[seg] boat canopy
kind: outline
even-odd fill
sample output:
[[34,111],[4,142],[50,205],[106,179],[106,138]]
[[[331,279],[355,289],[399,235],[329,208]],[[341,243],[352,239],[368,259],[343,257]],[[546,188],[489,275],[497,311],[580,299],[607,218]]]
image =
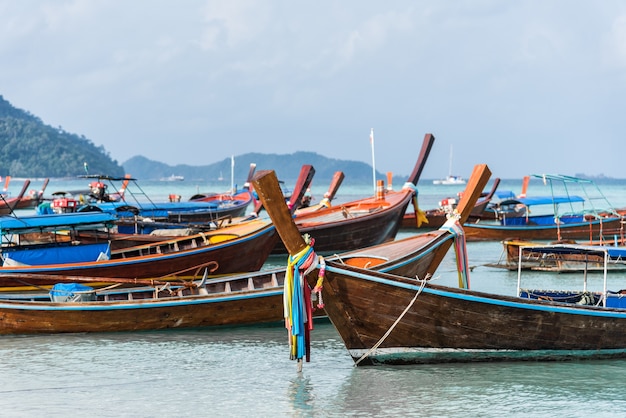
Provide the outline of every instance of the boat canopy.
[[[586,266],[587,256],[598,256],[603,258],[603,288],[601,296],[601,302],[604,306],[626,308],[623,295],[608,291],[607,286],[608,263],[625,264],[626,247],[616,247],[605,245],[556,244],[549,245],[541,245],[521,246],[519,253],[517,294],[521,296],[521,275],[523,259],[522,255],[524,251],[530,251],[535,254],[552,255],[572,255],[585,256],[578,260]],[[583,277],[584,286],[583,291],[587,293],[587,269],[585,266]]]
[[110,244],[107,240],[106,242],[88,243],[78,245],[64,244],[48,246],[44,245],[42,248],[32,247],[23,248],[19,247],[7,247],[2,249],[3,266],[38,266],[56,264],[77,263],[94,262],[100,260],[107,260],[111,257]]
[[106,226],[111,225],[117,220],[117,216],[109,213],[97,212],[80,212],[76,213],[69,213],[19,217],[9,216],[0,216],[0,233],[4,234],[36,232],[44,230],[73,229],[81,229],[82,227],[92,229],[96,226]]
[[[220,208],[219,202],[189,201],[181,202],[160,202],[157,206],[154,202],[149,202],[141,204],[137,204],[137,209],[140,210],[142,216],[167,216],[168,214],[191,213],[202,213],[208,211],[214,211]],[[97,207],[105,213],[114,214],[118,212],[123,211],[133,206],[123,200],[118,202],[106,202],[98,203]]]
[[524,206],[543,205],[553,204],[572,203],[580,203],[586,201],[583,197],[575,195],[571,195],[567,196],[536,196],[519,198],[504,200],[499,203],[500,206],[508,205],[523,204]]
[[626,259],[626,247],[616,247],[608,245],[590,245],[568,244],[551,244],[553,245],[527,246],[522,246],[521,249],[525,251],[532,251],[533,253],[548,254],[569,254],[592,255],[603,256],[606,252],[611,260],[622,260]]

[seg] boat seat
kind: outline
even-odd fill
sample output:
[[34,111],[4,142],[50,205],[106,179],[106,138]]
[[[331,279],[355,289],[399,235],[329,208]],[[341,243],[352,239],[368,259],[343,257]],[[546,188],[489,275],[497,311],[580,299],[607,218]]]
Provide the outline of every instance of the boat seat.
[[209,241],[212,244],[216,244],[222,242],[231,240],[235,239],[239,237],[239,235],[235,234],[220,234],[216,235],[210,236]]

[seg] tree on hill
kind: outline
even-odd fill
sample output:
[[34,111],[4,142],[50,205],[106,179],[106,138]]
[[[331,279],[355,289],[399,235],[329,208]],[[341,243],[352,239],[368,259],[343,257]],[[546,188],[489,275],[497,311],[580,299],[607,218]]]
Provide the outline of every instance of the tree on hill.
[[0,95],[0,175],[9,175],[17,177],[70,177],[85,174],[84,163],[87,163],[90,173],[120,176],[124,174],[123,168],[109,156],[108,152],[101,146],[97,147],[85,137],[67,132],[61,128],[55,128],[45,124],[37,117],[28,112],[14,107]]

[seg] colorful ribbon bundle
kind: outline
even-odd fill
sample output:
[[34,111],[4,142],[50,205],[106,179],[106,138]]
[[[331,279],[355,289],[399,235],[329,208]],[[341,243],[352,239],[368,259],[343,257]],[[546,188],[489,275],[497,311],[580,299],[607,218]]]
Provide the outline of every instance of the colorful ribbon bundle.
[[[314,251],[311,244],[294,256],[289,257],[284,286],[283,294],[285,325],[289,332],[290,350],[290,360],[300,360],[305,357],[308,363],[310,359],[310,330],[313,329],[311,289],[306,280],[306,275],[318,266],[318,258]],[[321,290],[324,274],[324,259],[320,257],[322,267],[319,272],[318,281],[314,291],[319,293],[319,300],[318,307],[323,307],[321,300]]]

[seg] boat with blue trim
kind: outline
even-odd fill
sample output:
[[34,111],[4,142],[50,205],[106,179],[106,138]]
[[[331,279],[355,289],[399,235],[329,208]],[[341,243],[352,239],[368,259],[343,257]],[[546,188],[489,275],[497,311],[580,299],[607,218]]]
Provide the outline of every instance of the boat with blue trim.
[[[481,220],[474,222],[468,222],[463,226],[468,241],[499,241],[511,239],[557,241],[564,240],[581,240],[598,241],[609,240],[616,235],[623,235],[626,221],[624,215],[615,210],[593,181],[564,175],[549,175],[543,174],[531,176],[540,179],[546,184],[550,186],[551,194],[547,196],[534,196],[516,197],[501,201],[496,209],[497,217],[492,221]],[[564,194],[556,194],[555,190],[563,190]],[[580,194],[572,193],[574,187]]]
[[[325,303],[325,311],[341,337],[356,365],[407,364],[490,361],[533,360],[561,360],[603,358],[626,358],[626,292],[618,290],[611,293],[604,284],[602,291],[589,293],[584,284],[579,297],[567,298],[522,288],[518,278],[518,294],[509,296],[471,290],[468,281],[459,280],[459,288],[434,284],[428,276],[408,277],[363,269],[327,260],[319,260],[301,272],[311,288],[319,289]],[[281,237],[288,245],[292,258],[298,254],[305,243],[298,243],[283,230],[277,214],[274,218]],[[548,246],[545,251],[562,251],[599,252],[607,260],[611,251],[605,248],[579,248]],[[459,273],[468,273],[466,247],[456,245]]]
[[[431,243],[436,244],[423,251],[420,269],[388,276],[404,283],[397,289],[379,289],[378,277],[387,277],[385,273],[365,269],[360,266],[318,256],[308,242],[304,240],[286,205],[275,203],[278,186],[274,172],[260,172],[253,180],[254,187],[276,226],[279,234],[290,255],[291,277],[286,278],[285,293],[285,307],[290,333],[291,357],[301,362],[304,358],[309,358],[308,343],[312,320],[312,308],[309,302],[314,294],[318,294],[318,300],[323,300],[325,312],[338,331],[349,350],[362,346],[362,341],[370,342],[377,335],[382,336],[384,332],[378,334],[381,328],[392,326],[395,319],[403,315],[402,310],[412,308],[407,306],[403,289],[406,285],[420,287],[433,275],[450,248],[454,246],[460,260],[459,283],[468,286],[469,272],[461,224],[466,220],[488,180],[491,173],[486,165],[476,166],[459,205],[457,217],[451,219],[440,229],[434,232]],[[421,319],[416,315],[410,315],[417,328]],[[310,242],[316,242],[316,235],[310,235]],[[416,292],[410,291],[412,299]],[[400,273],[398,268],[393,273]]]

